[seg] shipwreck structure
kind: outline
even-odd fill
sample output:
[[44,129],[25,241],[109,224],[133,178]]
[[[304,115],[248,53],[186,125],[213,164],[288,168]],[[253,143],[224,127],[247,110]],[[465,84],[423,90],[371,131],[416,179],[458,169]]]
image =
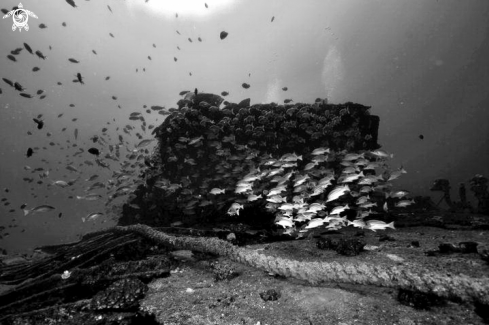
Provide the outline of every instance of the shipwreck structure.
[[[250,105],[250,98],[237,103],[224,102],[223,97],[213,94],[189,92],[178,102],[178,106],[153,133],[158,141],[158,145],[150,161],[145,162],[148,168],[144,175],[145,184],[135,191],[136,197],[123,206],[123,214],[119,221],[119,225],[142,223],[152,226],[167,226],[176,221],[189,224],[224,217],[230,205],[241,198],[233,191],[238,180],[258,166],[259,161],[268,158],[277,158],[286,153],[305,154],[319,147],[326,147],[338,152],[344,150],[348,151],[371,150],[379,148],[378,139],[379,117],[370,114],[368,106],[349,102],[342,104],[329,104],[324,100],[318,98],[315,103],[295,103],[280,105],[275,103]],[[243,220],[262,218],[266,213],[263,205],[257,205],[242,211],[239,217]],[[224,191],[219,195],[212,195],[212,189]],[[300,161],[297,168],[303,168]]]

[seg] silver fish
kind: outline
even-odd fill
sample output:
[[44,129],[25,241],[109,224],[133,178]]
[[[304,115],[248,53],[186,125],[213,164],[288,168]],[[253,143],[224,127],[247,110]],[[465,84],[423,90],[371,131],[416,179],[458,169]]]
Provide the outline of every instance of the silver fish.
[[395,207],[406,207],[410,205],[415,203],[415,201],[413,200],[404,200],[397,202],[395,205]]
[[328,198],[326,202],[330,202],[335,200],[345,194],[345,193],[350,191],[350,189],[348,185],[343,185],[345,186],[338,186],[331,191],[328,195]]
[[53,210],[56,208],[48,205],[41,205],[39,206],[38,206],[29,210],[25,209],[23,210],[24,212],[24,216],[26,216],[30,213],[48,212]]
[[82,217],[82,222],[91,221],[96,219],[101,216],[103,216],[103,213],[98,212],[96,213],[91,213],[86,216],[87,217]]
[[394,224],[394,222],[392,222],[388,224],[382,221],[378,220],[370,220],[366,222],[366,227],[364,228],[371,230],[375,232],[377,230],[383,230],[387,228],[390,228],[395,229]]
[[143,148],[147,146],[154,141],[156,140],[154,139],[147,139],[143,140],[136,145],[137,150],[138,149]]
[[59,181],[53,181],[52,184],[55,185],[62,187],[66,187],[69,186],[69,183],[65,181],[61,180],[57,180]]

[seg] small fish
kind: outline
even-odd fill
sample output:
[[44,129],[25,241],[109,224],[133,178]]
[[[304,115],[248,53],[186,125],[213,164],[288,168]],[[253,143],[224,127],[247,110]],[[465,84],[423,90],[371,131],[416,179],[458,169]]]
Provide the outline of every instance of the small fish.
[[193,43],[192,42],[192,39],[190,37],[188,38],[189,42]]
[[65,27],[68,25],[64,22],[62,22],[62,26]]
[[325,221],[331,223],[331,224],[340,223],[345,223],[349,220],[347,220],[347,216],[342,217],[328,216],[326,218],[325,216]]
[[314,218],[308,222],[308,225],[304,228],[307,229],[315,228],[324,224],[325,220],[321,218]]
[[199,142],[204,139],[203,136],[200,136],[189,140],[188,144],[191,145],[193,145]]
[[18,91],[22,91],[26,89],[19,83],[17,82],[14,83],[14,88]]
[[392,154],[390,154],[382,150],[374,150],[376,151],[371,151],[370,153],[375,156],[379,158],[392,158],[395,156]]
[[279,195],[276,195],[266,199],[266,201],[273,203],[280,203],[288,201],[286,197],[283,197]]
[[252,190],[252,188],[250,184],[247,185],[249,186],[243,185],[244,186],[239,186],[235,189],[235,193],[237,194],[241,194],[249,192],[253,191]]
[[335,214],[339,215],[340,214],[346,210],[350,209],[350,208],[347,203],[345,206],[337,206],[333,208],[330,212],[330,215],[335,215]]
[[351,221],[347,220],[348,225],[353,225],[354,227],[361,228],[365,228],[367,226],[365,222],[362,220],[356,219],[358,220]]
[[67,169],[74,172],[79,172],[76,168],[70,165],[69,165],[65,168]]
[[289,89],[287,87],[283,87],[282,89],[283,91],[287,91]]
[[41,120],[34,118],[33,117],[33,121],[37,124],[37,129],[42,129],[44,125],[44,122]]
[[33,149],[32,148],[28,148],[26,154],[27,157],[31,157],[33,154]]
[[248,201],[251,202],[258,200],[258,199],[263,197],[262,196],[261,194],[259,195],[250,194],[247,198]]
[[209,193],[213,195],[222,194],[226,193],[225,192],[225,189],[215,188],[213,188]]
[[250,88],[250,85],[246,83],[244,83],[243,82],[242,87],[246,89]]
[[398,191],[393,191],[386,193],[385,192],[385,197],[388,198],[396,198],[400,199],[410,194],[410,192],[404,190],[400,190]]
[[96,55],[97,55],[97,52],[94,50],[92,50],[92,53]]
[[94,201],[99,199],[102,198],[102,195],[92,193],[85,196],[76,196],[77,199],[80,200]]
[[136,148],[141,149],[139,148],[143,148],[147,146],[154,141],[156,140],[152,139],[146,139],[144,140],[143,140],[136,145]]
[[348,153],[343,157],[343,161],[350,161],[357,160],[364,157],[364,153],[358,154],[352,153]]
[[419,137],[419,139],[423,140],[424,139],[424,135],[420,134]]
[[14,62],[16,62],[17,61],[15,57],[16,56],[14,56],[10,54],[6,56],[8,57],[7,58]]
[[221,31],[220,35],[220,39],[222,40],[226,38],[228,35],[229,34],[225,31]]
[[35,67],[31,70],[34,72],[36,72],[40,70],[40,68],[39,67]]
[[311,169],[315,167],[318,163],[316,162],[310,162],[312,163],[308,163],[304,168],[304,171],[306,171]]
[[322,155],[326,153],[330,153],[330,149],[329,148],[322,147],[314,149],[312,153],[310,154],[315,155]]
[[202,42],[202,41],[201,37],[198,37],[198,41],[201,42]]
[[406,207],[410,205],[415,203],[415,201],[413,200],[402,200],[400,201],[395,204],[395,207]]
[[194,159],[190,158],[189,160],[189,158],[185,158],[184,160],[184,164],[185,163],[192,165],[196,165],[197,164]]
[[11,54],[15,55],[19,55],[20,53],[23,49],[24,48],[18,48],[16,49],[11,51]]
[[92,148],[94,147],[90,148],[89,147],[88,152],[94,155],[98,156],[100,155],[100,151],[96,148]]
[[221,94],[222,96],[226,96],[230,94],[228,93],[230,92],[225,91],[221,92]]
[[293,224],[292,218],[282,217],[278,217],[280,218],[276,219],[275,224],[282,226],[285,228],[288,227],[292,227],[294,223]]
[[390,228],[395,229],[394,224],[394,222],[392,222],[388,224],[382,221],[378,220],[369,220],[366,222],[366,226],[365,229],[367,229],[371,230],[375,232],[377,230],[383,230],[387,228]]
[[71,5],[71,6],[75,8],[76,7],[77,7],[74,1],[72,0],[66,0],[67,3]]
[[26,93],[20,93],[20,96],[27,98],[32,98],[34,97],[30,94]]
[[15,83],[10,80],[6,78],[2,78],[3,81],[12,87],[15,87],[14,84]]
[[37,50],[35,53],[38,57],[44,60],[46,59],[46,58],[40,50]]
[[104,161],[99,159],[95,159],[95,161],[97,164],[98,165],[101,167],[110,169],[110,165]]
[[293,210],[294,208],[294,204],[288,203],[284,203],[282,204],[277,208],[280,210]]
[[178,59],[175,57],[174,56],[174,60],[176,63]]
[[101,216],[103,216],[103,213],[97,212],[99,213],[91,213],[86,216],[87,217],[82,217],[82,222],[91,221],[95,220],[96,219]]
[[108,4],[107,6],[108,8],[111,13],[113,13],[111,8]]
[[61,180],[57,180],[59,181],[54,181],[53,180],[52,185],[55,185],[61,187],[66,187],[70,185],[68,182]]
[[208,8],[208,6],[206,2],[205,4],[205,8]]
[[389,181],[394,180],[398,178],[403,174],[407,173],[407,172],[402,166],[400,169],[395,171],[390,174],[387,181]]
[[41,205],[29,210],[24,209],[24,216],[26,216],[30,213],[33,214],[31,213],[47,212],[51,211],[55,209],[56,208],[48,205]]
[[77,127],[74,131],[74,136],[76,140],[78,136],[78,130]]
[[32,48],[26,43],[23,43],[24,46],[27,51],[31,54],[33,54]]
[[272,15],[271,22],[273,22],[275,18],[274,15],[273,17]]
[[340,183],[349,183],[358,180],[360,178],[365,176],[362,171],[358,174],[354,173],[350,174],[342,179]]
[[327,202],[333,201],[344,195],[345,193],[350,191],[348,184],[343,186],[338,186],[333,189],[328,195]]
[[80,82],[78,83],[84,84],[83,79],[81,73],[77,73],[76,75],[77,79],[75,82]]
[[113,38],[115,38],[113,34],[111,33],[108,34]]
[[92,181],[98,178],[100,176],[96,174],[95,174],[91,176],[87,179],[84,181]]
[[73,63],[79,63],[79,61],[73,58],[69,58],[68,60]]
[[286,99],[285,98],[284,103],[287,104],[293,101],[293,99]]
[[238,203],[233,203],[229,209],[228,208],[227,214],[231,216],[235,215],[239,215],[239,210],[244,208],[244,206]]
[[39,26],[39,28],[43,29],[48,27],[43,23],[42,22]]
[[42,95],[40,94],[44,93],[44,90],[39,90],[35,93],[38,95]]

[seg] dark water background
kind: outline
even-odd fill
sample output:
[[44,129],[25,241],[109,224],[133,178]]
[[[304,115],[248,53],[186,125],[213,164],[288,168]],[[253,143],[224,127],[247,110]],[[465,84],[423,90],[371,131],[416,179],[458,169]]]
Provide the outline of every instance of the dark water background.
[[[74,240],[80,234],[112,225],[116,211],[92,222],[82,222],[81,218],[92,212],[103,211],[106,198],[96,201],[69,199],[69,195],[84,195],[85,179],[94,174],[100,174],[100,181],[108,181],[121,164],[111,162],[112,171],[82,163],[95,158],[87,153],[73,157],[80,147],[86,149],[93,145],[89,139],[106,126],[112,143],[116,145],[119,133],[124,136],[125,148],[132,149],[140,141],[134,134],[139,131],[145,139],[151,138],[150,132],[143,133],[138,122],[127,120],[131,112],[142,111],[148,124],[158,125],[164,119],[163,115],[144,113],[143,105],[176,106],[180,91],[198,89],[202,92],[218,93],[228,90],[227,100],[234,102],[250,97],[251,103],[278,102],[290,98],[297,102],[313,102],[316,97],[326,97],[333,103],[351,101],[372,106],[371,112],[381,117],[379,140],[385,150],[396,155],[389,165],[394,168],[402,166],[409,172],[394,183],[396,189],[408,189],[415,195],[431,195],[436,201],[440,194],[428,192],[432,181],[437,178],[449,178],[455,193],[458,182],[466,182],[477,173],[489,175],[489,2],[485,0],[383,0],[321,0],[163,1],[159,0],[89,1],[76,0],[77,9],[60,0],[26,0],[21,4],[40,18],[29,18],[30,31],[12,32],[12,18],[0,20],[0,76],[20,83],[31,95],[41,88],[48,97],[26,98],[0,80],[0,197],[8,199],[0,205],[0,226],[4,226],[0,246],[10,251],[22,251],[42,244],[54,244]],[[80,181],[68,189],[47,185],[53,180],[70,180],[78,175],[65,169],[70,162],[80,170]],[[44,61],[22,50],[14,63],[6,57],[11,51],[22,46],[25,42],[48,57]],[[29,209],[43,203],[57,207],[53,212],[23,216],[20,205],[27,202]],[[23,169],[26,165],[51,171],[44,184],[36,184],[39,176]],[[38,131],[32,119],[42,113],[46,126]],[[10,10],[20,3],[10,0],[1,0],[0,7]],[[84,76],[85,85],[71,82],[78,71]],[[127,124],[136,127],[130,137],[120,130]],[[27,147],[39,147],[34,156],[26,158]],[[34,183],[23,182],[22,177],[35,177]],[[222,41],[219,33],[224,30],[230,34]],[[243,81],[252,85],[249,89],[241,88]],[[80,60],[78,64],[69,62],[68,57]],[[74,129],[79,129],[78,140],[74,138]],[[124,163],[125,149],[119,162]],[[107,191],[94,191],[106,195]]]

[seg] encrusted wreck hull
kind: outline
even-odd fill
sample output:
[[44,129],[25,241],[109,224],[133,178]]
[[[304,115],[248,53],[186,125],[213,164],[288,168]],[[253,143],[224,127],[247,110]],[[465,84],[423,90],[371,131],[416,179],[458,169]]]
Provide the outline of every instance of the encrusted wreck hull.
[[[124,206],[119,225],[142,223],[154,226],[166,226],[175,221],[193,222],[224,217],[230,204],[239,197],[234,192],[235,185],[246,173],[257,167],[259,159],[276,158],[287,153],[306,154],[319,147],[326,147],[337,152],[343,150],[350,152],[379,149],[378,139],[379,117],[369,113],[370,107],[349,102],[342,104],[326,104],[320,101],[314,104],[303,103],[280,105],[274,103],[249,105],[249,98],[238,104],[225,102],[224,108],[218,109],[224,99],[214,94],[193,94],[178,102],[179,109],[174,111],[153,133],[159,142],[145,175],[146,184],[136,190],[134,199]],[[264,207],[259,206],[242,212],[244,218],[262,218],[267,215]],[[225,193],[218,196],[208,193],[214,188],[224,189]],[[302,162],[298,161],[298,168],[302,168]]]

